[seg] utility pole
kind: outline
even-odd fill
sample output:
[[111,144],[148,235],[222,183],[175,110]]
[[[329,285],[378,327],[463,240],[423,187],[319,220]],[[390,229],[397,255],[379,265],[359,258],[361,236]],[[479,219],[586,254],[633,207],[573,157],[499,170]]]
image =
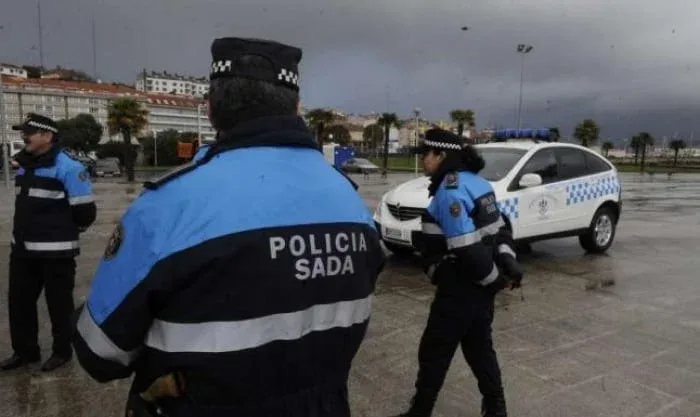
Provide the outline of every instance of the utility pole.
[[523,44],[517,44],[517,51],[521,56],[521,65],[520,84],[519,101],[517,113],[517,128],[519,131],[521,127],[522,103],[523,93],[524,73],[525,59],[525,55],[531,52],[533,48],[533,45]]
[[[419,118],[421,110],[421,109],[417,107],[414,109],[415,123],[415,142],[414,146],[417,147],[419,142]],[[418,175],[418,155],[417,152],[414,156],[415,160],[414,172],[417,177]]]
[[44,65],[43,42],[43,31],[41,15],[41,4],[40,0],[37,0],[38,24],[39,47],[40,63],[40,75],[43,75]]
[[2,79],[2,75],[0,72],[0,136],[2,148],[4,179],[7,190],[10,189],[10,167],[9,148],[8,150],[9,142],[7,139],[6,126],[6,114],[4,90],[4,85]]
[[197,132],[198,148],[202,146],[201,128],[200,111],[201,104],[197,103]]
[[97,75],[97,64],[96,43],[96,35],[95,22],[93,17],[92,22],[92,36],[93,68],[93,76],[95,80],[96,82],[98,78]]

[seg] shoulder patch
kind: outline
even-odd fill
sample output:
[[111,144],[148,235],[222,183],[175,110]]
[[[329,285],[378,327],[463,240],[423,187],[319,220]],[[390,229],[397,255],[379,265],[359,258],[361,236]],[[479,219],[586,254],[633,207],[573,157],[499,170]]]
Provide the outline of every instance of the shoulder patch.
[[154,190],[171,181],[174,179],[186,174],[192,171],[202,164],[197,161],[190,161],[190,162],[167,171],[163,174],[145,182],[144,187],[151,190]]
[[121,220],[115,228],[112,233],[109,239],[103,256],[104,260],[108,261],[114,258],[121,246],[124,239],[124,229]]
[[445,187],[449,189],[454,189],[458,188],[458,177],[456,173],[452,172],[446,174],[445,179]]
[[450,214],[454,217],[459,217],[462,211],[460,202],[454,201],[449,207]]

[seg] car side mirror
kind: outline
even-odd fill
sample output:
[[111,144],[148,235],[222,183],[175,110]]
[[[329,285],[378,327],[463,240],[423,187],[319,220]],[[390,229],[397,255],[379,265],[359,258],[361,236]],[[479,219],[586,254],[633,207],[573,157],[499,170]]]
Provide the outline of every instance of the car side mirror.
[[542,177],[538,174],[534,173],[523,174],[518,183],[521,188],[528,188],[537,186],[542,185],[543,181]]

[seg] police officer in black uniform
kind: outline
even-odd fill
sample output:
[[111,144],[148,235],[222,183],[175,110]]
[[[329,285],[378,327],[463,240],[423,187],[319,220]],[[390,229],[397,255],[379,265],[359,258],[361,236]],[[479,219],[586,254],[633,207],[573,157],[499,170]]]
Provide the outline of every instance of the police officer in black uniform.
[[376,279],[384,260],[370,211],[350,183],[325,160],[303,119],[298,116],[299,94],[298,66],[302,53],[298,48],[264,40],[225,38],[213,41],[208,114],[218,134],[216,142],[187,165],[146,184],[146,189],[129,207],[114,232],[94,278],[89,298],[79,314],[74,346],[82,367],[100,383],[134,375],[127,411],[135,417],[159,410],[167,416],[283,416],[349,417],[347,381],[351,363],[363,339],[369,318]]
[[415,393],[410,410],[400,416],[415,417],[430,416],[457,347],[461,345],[462,353],[477,379],[482,397],[482,415],[488,417],[506,417],[506,406],[498,361],[493,347],[491,326],[493,319],[495,294],[504,288],[519,286],[522,274],[516,260],[512,238],[497,207],[494,192],[489,182],[477,174],[484,166],[484,161],[473,147],[463,145],[460,137],[448,131],[435,128],[427,131],[419,152],[422,156],[424,167],[431,180],[429,192],[432,199],[422,219],[423,241],[421,250],[425,261],[425,271],[437,288],[419,350],[419,369]]
[[58,128],[51,118],[36,114],[29,114],[23,123],[12,128],[22,132],[26,147],[14,157],[19,166],[16,177],[16,198],[10,260],[9,283],[9,317],[12,344],[14,355],[0,364],[0,369],[5,370],[15,369],[40,360],[40,349],[37,341],[38,325],[36,301],[44,288],[52,326],[53,344],[52,355],[42,366],[42,371],[51,371],[68,362],[72,356],[71,343],[74,281],[76,264],[74,258],[79,254],[78,235],[94,222],[96,215],[90,178],[85,166],[60,149],[57,140]]

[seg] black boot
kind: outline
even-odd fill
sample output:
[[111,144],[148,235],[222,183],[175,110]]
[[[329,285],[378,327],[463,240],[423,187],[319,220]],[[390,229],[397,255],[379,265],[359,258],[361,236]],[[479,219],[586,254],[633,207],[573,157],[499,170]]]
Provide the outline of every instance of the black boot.
[[393,417],[431,417],[435,401],[433,401],[422,399],[415,395],[411,402],[411,406],[408,411]]
[[487,398],[482,399],[481,410],[481,417],[507,417],[507,413],[506,404],[504,396],[497,397],[486,399]]
[[40,357],[33,357],[29,358],[21,357],[15,354],[14,353],[11,357],[1,362],[0,363],[0,370],[5,371],[14,370],[40,361]]
[[68,363],[71,359],[72,355],[60,355],[54,354],[42,365],[41,370],[43,372],[49,372],[55,370],[60,367]]

